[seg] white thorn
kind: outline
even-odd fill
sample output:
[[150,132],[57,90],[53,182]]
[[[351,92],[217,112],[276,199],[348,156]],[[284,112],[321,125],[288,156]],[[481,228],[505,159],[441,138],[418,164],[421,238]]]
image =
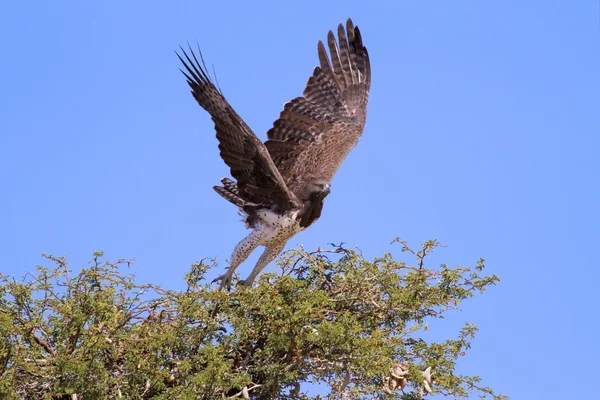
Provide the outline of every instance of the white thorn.
[[424,387],[427,392],[427,393],[432,394],[433,394],[433,393],[429,384],[427,381],[424,381],[423,384]]

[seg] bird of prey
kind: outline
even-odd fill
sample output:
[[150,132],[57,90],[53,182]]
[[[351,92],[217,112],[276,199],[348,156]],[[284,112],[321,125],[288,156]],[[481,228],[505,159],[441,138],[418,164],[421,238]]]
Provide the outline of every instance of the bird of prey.
[[318,43],[319,66],[315,67],[301,96],[286,103],[279,117],[267,133],[268,140],[263,143],[234,110],[210,79],[201,55],[199,59],[190,48],[190,55],[182,48],[182,55],[177,54],[185,69],[180,71],[185,75],[193,96],[202,108],[209,113],[214,123],[221,157],[228,166],[233,180],[223,177],[221,186],[214,186],[216,192],[239,208],[244,217],[243,221],[252,232],[238,243],[233,252],[228,270],[214,281],[220,281],[222,287],[229,288],[235,269],[260,245],[266,247],[248,278],[240,283],[250,287],[262,269],[278,255],[291,237],[310,226],[320,217],[325,198],[330,192],[330,182],[348,154],[357,143],[365,125],[371,75],[369,57],[358,29],[349,18],[345,27],[341,24],[337,28],[338,41],[330,30],[326,41],[330,58],[322,41]]

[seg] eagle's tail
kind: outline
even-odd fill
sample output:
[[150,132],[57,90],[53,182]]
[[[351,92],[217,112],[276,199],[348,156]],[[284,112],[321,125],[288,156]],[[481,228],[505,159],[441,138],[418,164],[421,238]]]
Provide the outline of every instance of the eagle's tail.
[[224,198],[237,206],[241,208],[248,205],[253,205],[242,199],[239,194],[239,191],[235,182],[227,178],[222,178],[221,182],[224,186],[215,186],[213,187],[216,192]]

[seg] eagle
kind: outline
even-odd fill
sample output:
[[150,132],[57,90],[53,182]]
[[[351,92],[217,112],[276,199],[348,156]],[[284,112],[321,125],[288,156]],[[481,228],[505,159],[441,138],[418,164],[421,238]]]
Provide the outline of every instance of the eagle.
[[240,283],[250,287],[259,273],[279,255],[290,238],[313,224],[321,215],[325,198],[329,195],[332,179],[344,160],[357,143],[365,125],[371,78],[370,62],[367,50],[363,43],[360,31],[349,18],[345,27],[340,23],[337,29],[337,42],[333,31],[328,31],[327,42],[330,58],[322,41],[318,42],[319,66],[315,67],[301,96],[285,103],[279,117],[267,133],[267,140],[263,143],[229,104],[220,90],[212,83],[201,54],[197,57],[192,48],[177,55],[185,70],[179,69],[185,76],[193,96],[200,106],[209,113],[214,123],[221,157],[228,166],[233,180],[226,177],[221,180],[222,186],[214,186],[214,191],[238,207],[251,233],[237,244],[230,259],[230,266],[224,274],[214,280],[229,289],[235,269],[259,246],[266,247],[248,278]]

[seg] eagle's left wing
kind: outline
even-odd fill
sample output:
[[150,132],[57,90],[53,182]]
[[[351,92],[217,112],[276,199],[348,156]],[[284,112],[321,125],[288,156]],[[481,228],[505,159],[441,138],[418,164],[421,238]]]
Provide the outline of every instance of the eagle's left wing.
[[264,144],[252,131],[226,100],[222,94],[214,85],[194,53],[190,48],[191,57],[181,48],[185,59],[178,55],[186,70],[182,72],[186,77],[194,97],[202,108],[209,113],[214,123],[221,157],[230,168],[231,175],[236,179],[237,196],[246,202],[268,206],[276,203],[281,210],[293,209],[298,207],[298,201],[294,194],[287,186]]
[[328,45],[331,56],[331,63],[322,41],[318,43],[319,66],[315,68],[305,87],[302,97],[298,97],[285,104],[279,118],[267,133],[268,139],[265,144],[280,173],[289,186],[294,187],[295,180],[322,179],[330,181],[350,151],[356,144],[362,133],[366,119],[367,105],[371,76],[369,57],[358,28],[348,19],[345,31],[342,23],[338,27],[339,46],[332,31],[328,32]]

